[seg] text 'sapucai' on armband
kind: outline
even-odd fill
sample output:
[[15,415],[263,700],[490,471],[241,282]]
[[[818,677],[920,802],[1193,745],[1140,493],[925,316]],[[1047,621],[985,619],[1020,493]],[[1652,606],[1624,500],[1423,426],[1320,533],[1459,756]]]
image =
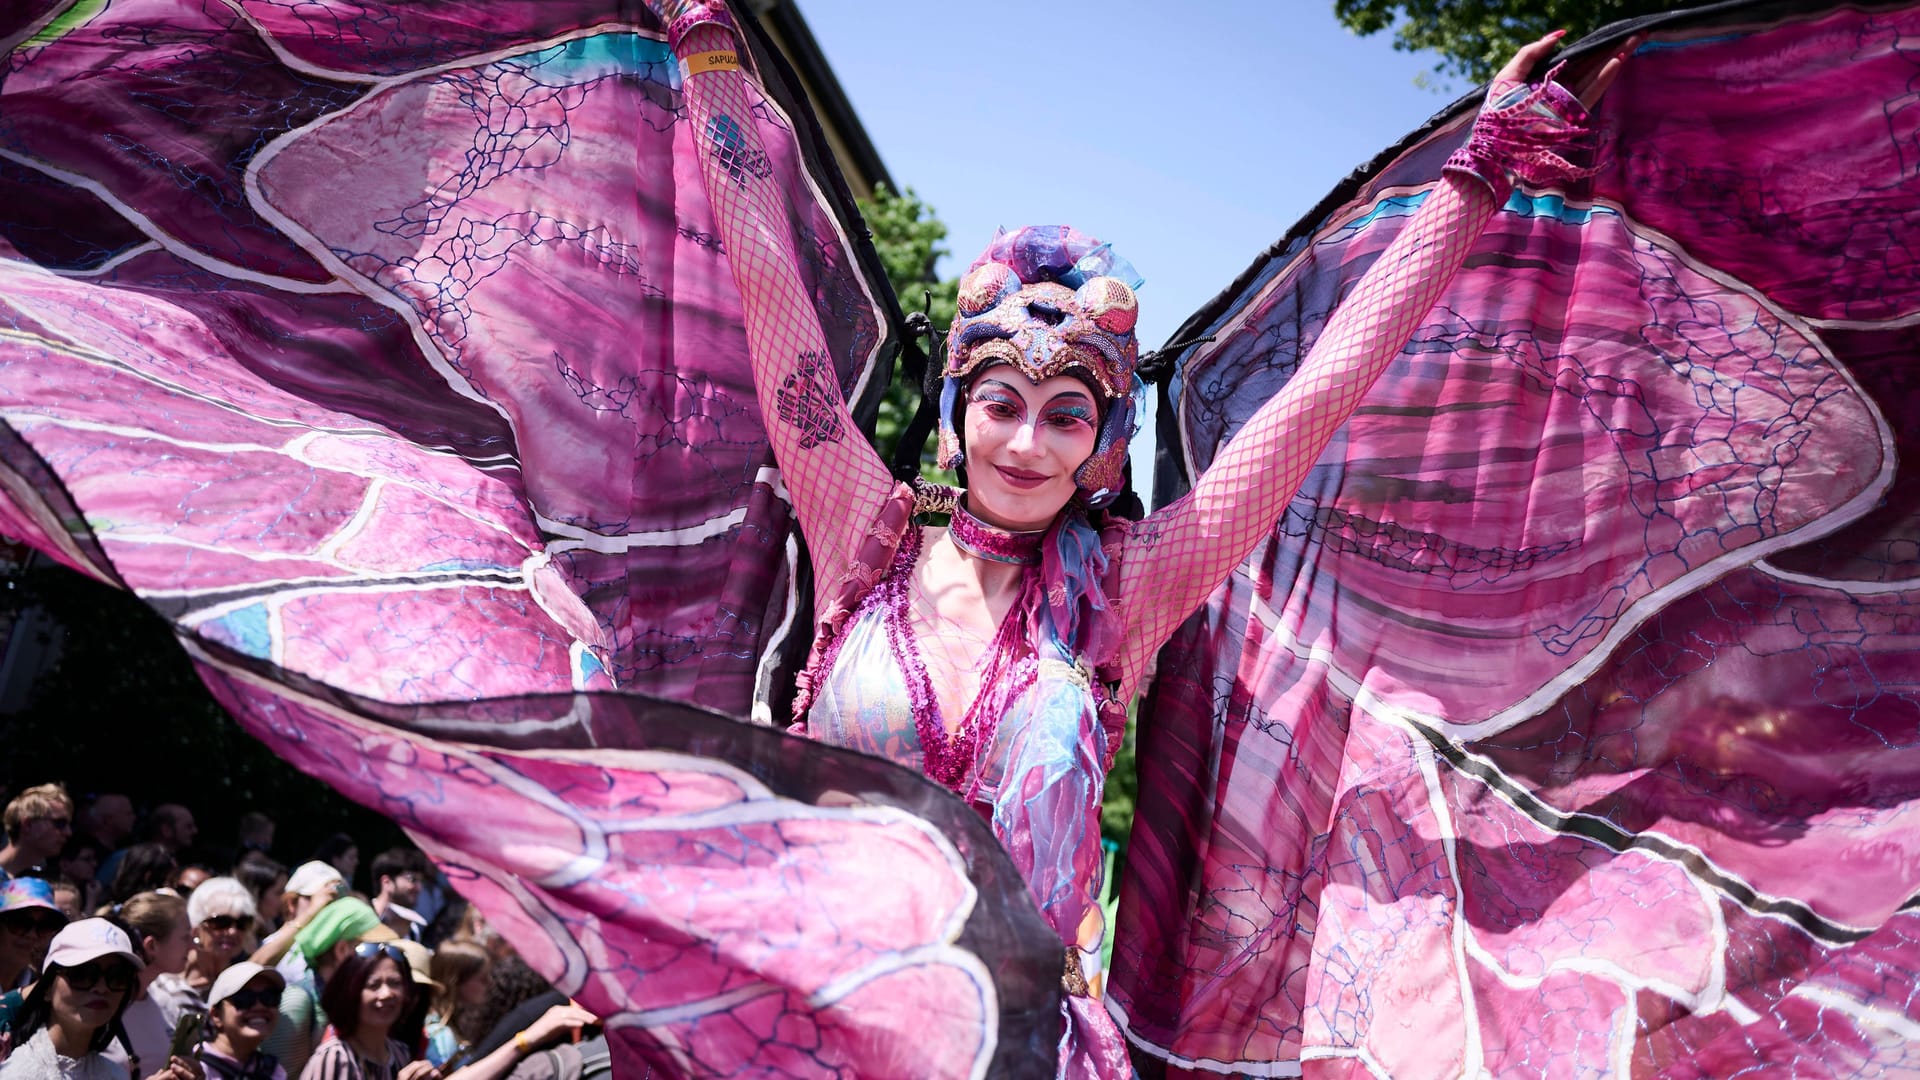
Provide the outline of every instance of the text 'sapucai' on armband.
[[739,71],[741,66],[737,53],[723,50],[698,53],[685,57],[682,62],[683,75],[689,77],[711,71]]

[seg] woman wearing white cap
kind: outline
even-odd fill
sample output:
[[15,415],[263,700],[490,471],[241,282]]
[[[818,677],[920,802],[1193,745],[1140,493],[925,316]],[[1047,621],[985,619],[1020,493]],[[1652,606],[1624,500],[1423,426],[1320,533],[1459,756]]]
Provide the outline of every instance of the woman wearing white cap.
[[[16,1037],[23,1040],[0,1068],[0,1080],[126,1080],[125,1070],[101,1055],[134,991],[143,964],[125,933],[105,919],[93,918],[72,922],[55,936],[48,949],[45,970],[22,1006],[15,1025]],[[200,1073],[186,1059],[176,1058],[154,1076],[175,1080],[199,1080]]]
[[285,1070],[273,1056],[260,1050],[279,1017],[279,1002],[286,983],[275,970],[247,960],[228,966],[214,981],[208,994],[210,1039],[201,1047],[200,1058],[205,1080],[286,1080]]

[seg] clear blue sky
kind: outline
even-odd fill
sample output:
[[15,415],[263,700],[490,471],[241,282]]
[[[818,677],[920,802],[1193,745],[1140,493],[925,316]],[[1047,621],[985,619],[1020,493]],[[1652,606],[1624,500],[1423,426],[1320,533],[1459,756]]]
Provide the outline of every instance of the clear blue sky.
[[1465,87],[1450,82],[1445,93],[1414,84],[1436,61],[1431,55],[1394,52],[1387,33],[1359,39],[1334,21],[1331,0],[1225,0],[1184,4],[1026,2],[921,3],[914,0],[800,0],[800,7],[897,184],[913,187],[952,229],[948,245],[964,266],[1002,224],[1069,223],[1112,243],[1144,276],[1140,341],[1144,350],[1161,345],[1182,320],[1222,288],[1350,172],[1450,102]]

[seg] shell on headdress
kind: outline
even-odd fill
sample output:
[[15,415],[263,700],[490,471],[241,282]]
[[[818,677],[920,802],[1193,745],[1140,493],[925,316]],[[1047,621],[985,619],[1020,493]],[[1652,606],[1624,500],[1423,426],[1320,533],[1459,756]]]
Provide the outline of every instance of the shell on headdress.
[[1101,329],[1113,334],[1129,334],[1134,330],[1138,314],[1137,299],[1132,289],[1116,278],[1100,276],[1089,280],[1075,292],[1083,310]]
[[1112,253],[1111,247],[1065,226],[1037,226],[999,234],[963,277],[959,288],[957,316],[949,332],[946,376],[960,378],[989,362],[1011,363],[1037,381],[1078,370],[1088,376],[1107,400],[1128,394],[1138,353],[1134,332],[1138,311],[1131,267]]
[[1009,294],[1019,289],[1021,283],[1016,273],[1005,264],[989,263],[969,271],[962,279],[958,287],[957,306],[960,316],[975,316],[997,307]]

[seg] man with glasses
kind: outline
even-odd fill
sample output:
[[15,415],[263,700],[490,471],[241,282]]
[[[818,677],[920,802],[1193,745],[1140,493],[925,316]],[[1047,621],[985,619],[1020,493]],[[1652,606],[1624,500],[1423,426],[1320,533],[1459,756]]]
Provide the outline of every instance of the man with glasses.
[[0,850],[0,880],[23,876],[52,877],[50,865],[70,838],[73,830],[73,803],[63,786],[55,782],[28,788],[7,804],[0,821],[4,826],[7,842]]
[[427,920],[413,908],[418,902],[423,881],[430,870],[425,859],[419,852],[404,848],[394,848],[377,856],[370,867],[379,891],[370,904],[383,923],[401,937],[415,941],[420,941]]

